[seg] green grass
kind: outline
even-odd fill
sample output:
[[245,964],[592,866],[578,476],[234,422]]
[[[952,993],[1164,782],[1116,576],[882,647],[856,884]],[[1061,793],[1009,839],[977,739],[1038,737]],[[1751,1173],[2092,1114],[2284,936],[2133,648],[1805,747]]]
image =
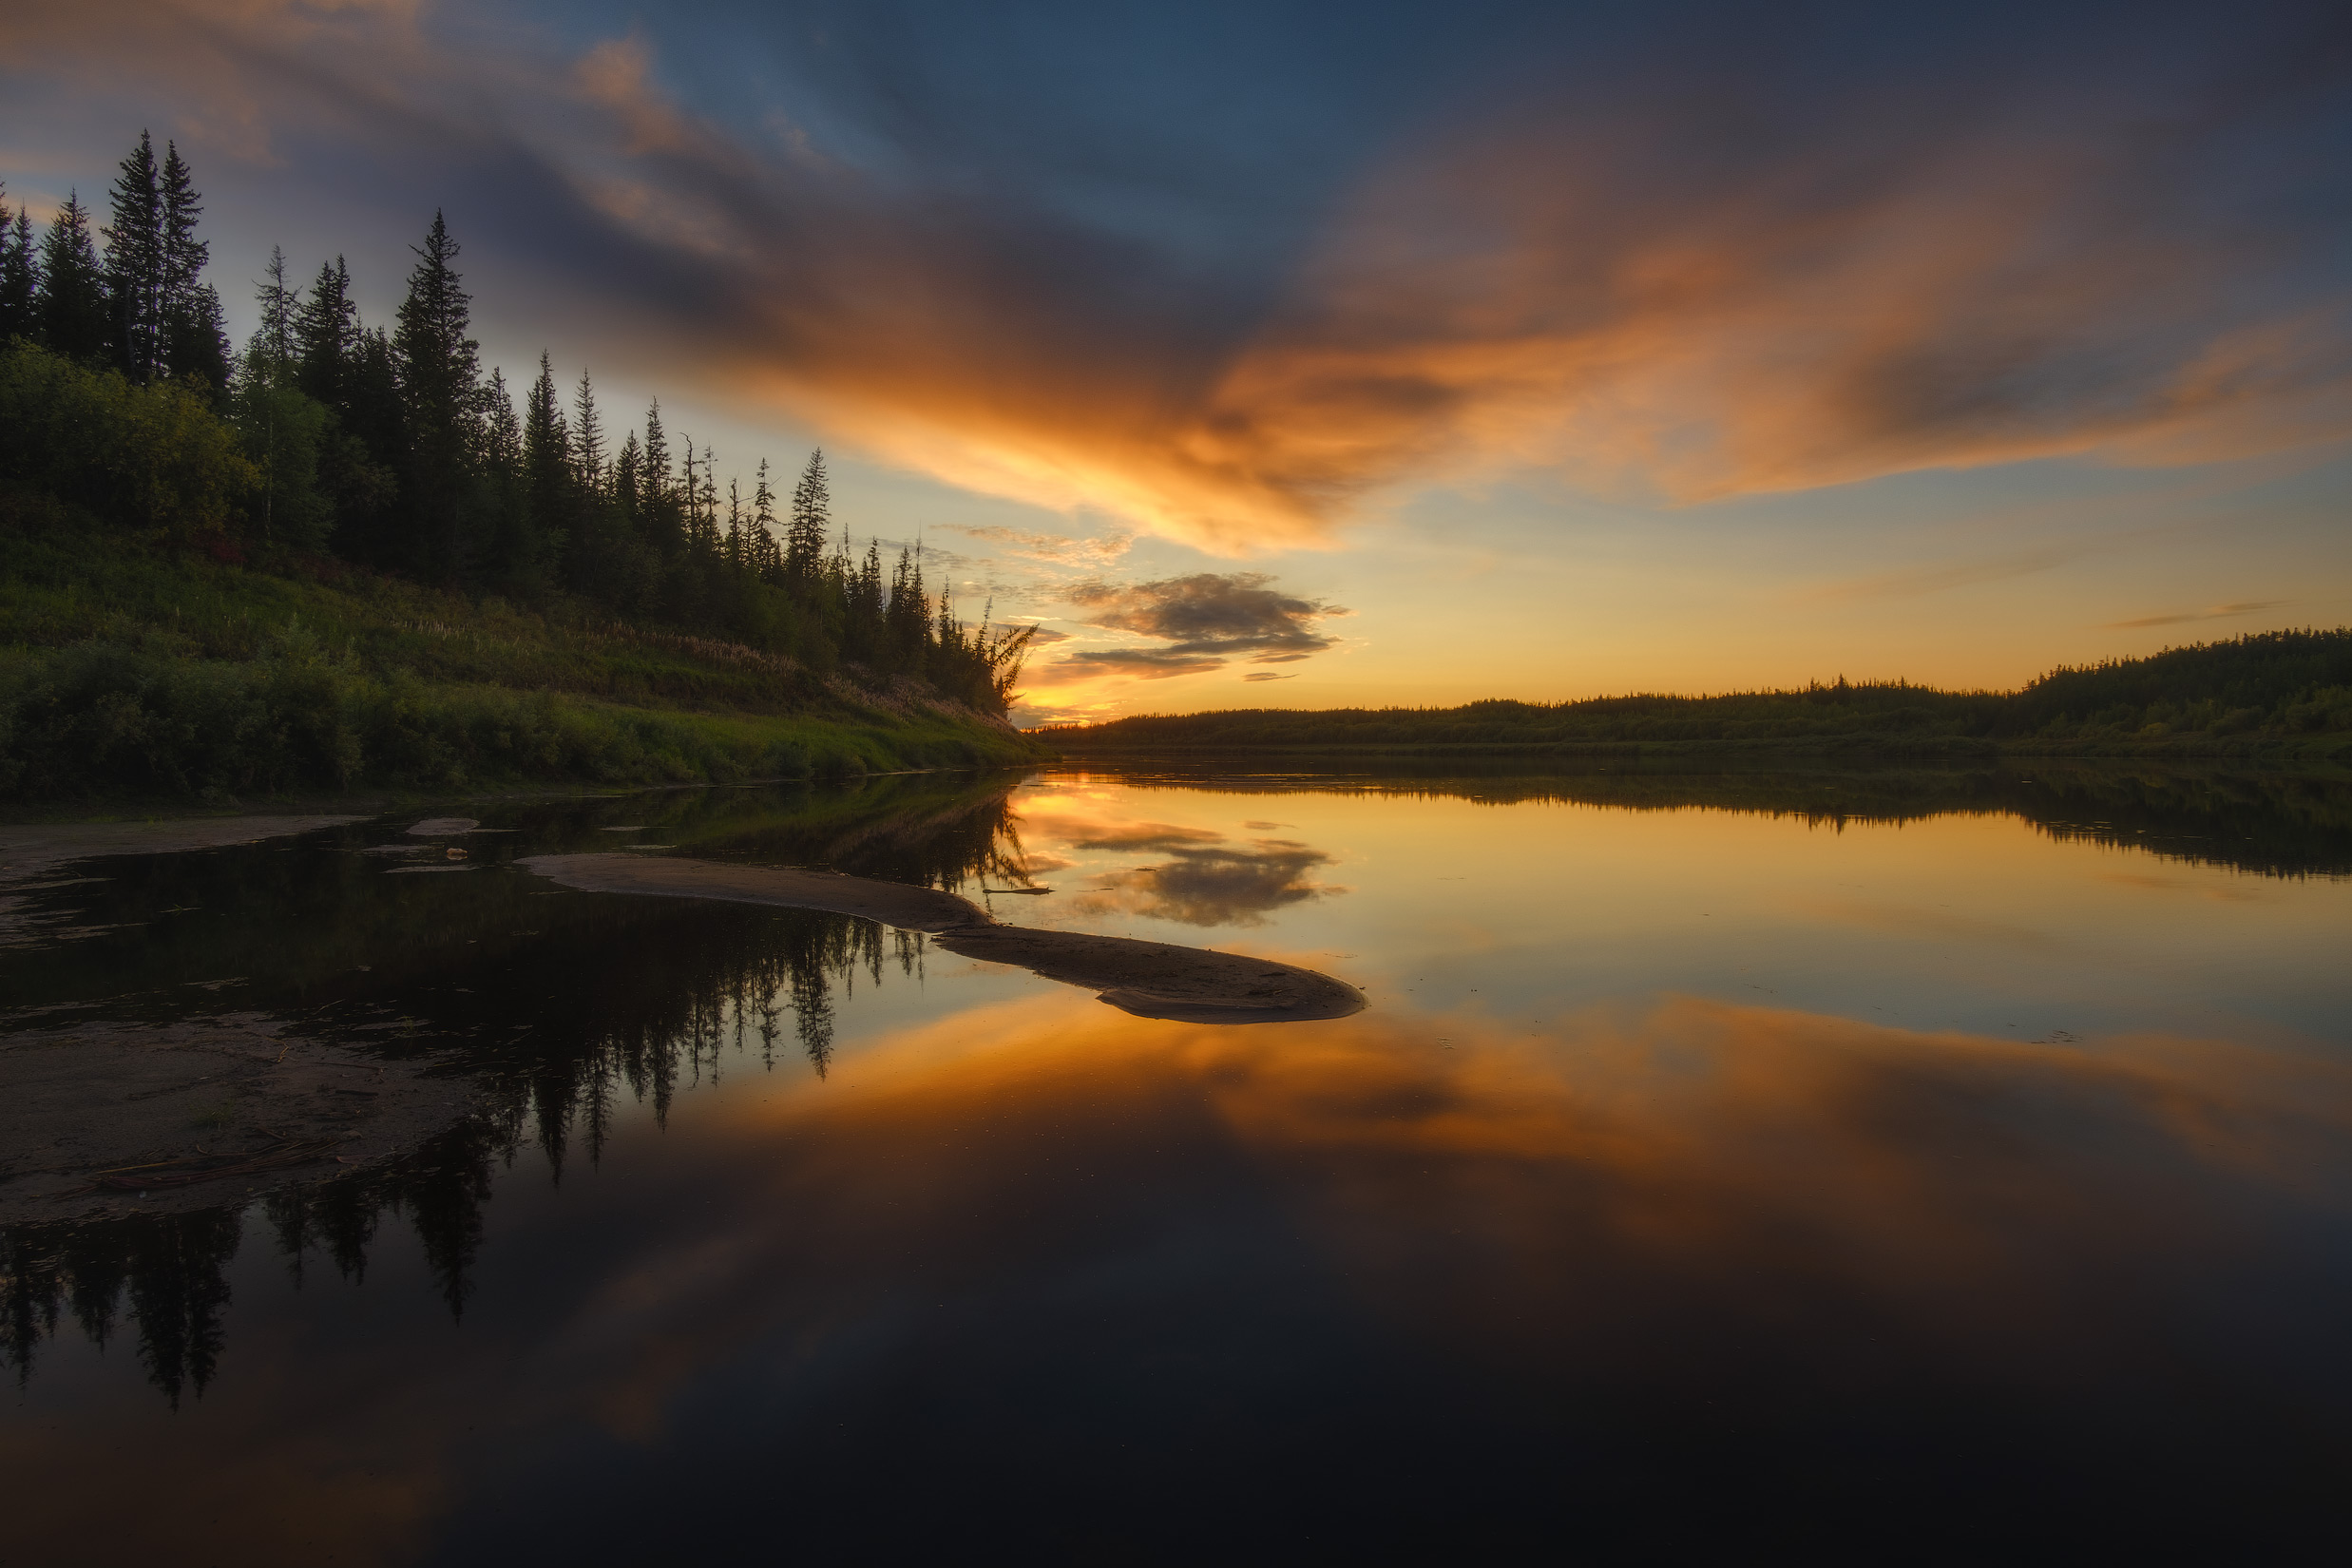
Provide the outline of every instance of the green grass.
[[67,533],[50,527],[9,532],[0,587],[0,798],[22,802],[138,797],[214,800],[388,788],[440,791],[526,783],[643,784],[815,776],[1028,762],[1051,754],[1007,726],[915,688],[868,689],[747,648],[613,623],[574,603],[532,610],[330,568],[322,575],[276,574]]

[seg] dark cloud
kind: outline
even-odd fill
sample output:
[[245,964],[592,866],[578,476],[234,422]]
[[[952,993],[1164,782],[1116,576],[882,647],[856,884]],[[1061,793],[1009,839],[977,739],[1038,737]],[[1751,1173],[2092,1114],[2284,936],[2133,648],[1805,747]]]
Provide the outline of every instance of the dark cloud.
[[1245,674],[1241,679],[1246,682],[1267,681],[1298,678],[1295,674],[1280,674],[1269,671],[1258,671]]
[[1088,611],[1088,623],[1170,641],[1169,653],[1218,656],[1253,654],[1252,662],[1269,663],[1300,660],[1334,645],[1336,640],[1318,630],[1316,621],[1351,613],[1344,608],[1286,594],[1270,586],[1273,578],[1261,572],[1200,573],[1131,585],[1083,584],[1065,590],[1067,600]]
[[1211,672],[1224,667],[1224,660],[1212,657],[1154,650],[1123,649],[1067,654],[1032,669],[1025,682],[1031,686],[1050,686],[1101,676],[1124,676],[1143,679],[1157,679]]
[[[1167,647],[1073,652],[1040,668],[1035,677],[1046,684],[1065,683],[1092,677],[1121,675],[1153,679],[1214,671],[1242,656],[1257,665],[1296,662],[1333,646],[1337,640],[1319,630],[1320,621],[1350,613],[1347,609],[1278,591],[1268,573],[1200,573],[1129,585],[1083,583],[1062,590],[1063,597],[1080,609],[1089,624],[1166,641]],[[1244,679],[1278,679],[1269,673]]]
[[[15,122],[50,140],[107,122],[79,184],[100,185],[133,126],[177,124],[208,158],[221,262],[258,267],[277,226],[374,205],[407,236],[446,204],[485,316],[510,316],[629,374],[785,409],[949,482],[1064,507],[1085,506],[1235,554],[1322,537],[1371,490],[1433,471],[1528,463],[1686,497],[1803,488],[1905,470],[2081,452],[2172,464],[2335,439],[2352,424],[2352,331],[2340,267],[2352,220],[2352,57],[2342,6],[1816,8],[1376,7],[1337,30],[1319,8],[1041,6],[1013,21],[948,4],[657,8],[638,33],[592,38],[575,9],[242,0],[0,7],[0,57]],[[396,242],[353,262],[381,291],[407,268]],[[1215,644],[1257,635],[1209,630],[1166,641]]]

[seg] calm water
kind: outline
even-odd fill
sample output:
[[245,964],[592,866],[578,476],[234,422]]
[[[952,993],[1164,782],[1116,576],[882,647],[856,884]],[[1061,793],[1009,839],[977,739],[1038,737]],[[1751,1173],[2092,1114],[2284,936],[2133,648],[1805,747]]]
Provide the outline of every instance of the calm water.
[[[21,1229],[4,1238],[11,1391],[0,1405],[1,1561],[384,1564],[661,1560],[1747,1560],[1782,1547],[1887,1561],[2150,1557],[2303,1561],[2352,1503],[2352,789],[2314,781],[2036,773],[1977,775],[1206,776],[1075,772],[484,806],[471,872],[394,874],[404,816],[277,845],[93,864],[105,880],[42,894],[103,931],[0,957],[13,1023],[236,1008],[277,1013],[484,1085],[492,1109],[404,1161],[215,1214]],[[1217,1028],[1135,1020],[1073,990],[827,914],[566,892],[502,862],[515,854],[628,842],[959,888],[1009,920],[1266,953],[1361,985],[1372,1007],[1346,1022]]]

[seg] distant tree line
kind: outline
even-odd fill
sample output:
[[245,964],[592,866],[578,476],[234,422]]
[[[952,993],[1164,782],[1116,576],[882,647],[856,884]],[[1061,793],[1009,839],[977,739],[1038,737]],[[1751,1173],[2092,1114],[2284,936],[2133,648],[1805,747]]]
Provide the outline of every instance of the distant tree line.
[[1962,755],[1995,751],[2164,751],[2189,755],[2300,755],[2320,758],[2352,752],[2352,628],[2270,632],[2047,673],[2014,692],[1947,692],[1901,681],[1815,683],[1804,689],[1694,697],[1650,693],[1548,704],[1493,698],[1449,709],[1232,710],[1186,715],[1138,715],[1092,726],[1046,727],[1033,733],[1073,754],[1228,751],[1373,752],[1390,755],[1539,755],[1693,748],[1846,751]]
[[813,453],[786,496],[762,460],[750,486],[718,481],[713,450],[665,428],[658,401],[615,445],[584,372],[565,395],[545,354],[518,404],[501,371],[481,366],[453,237],[436,213],[390,327],[362,321],[344,258],[327,262],[302,286],[275,251],[257,291],[261,323],[241,354],[231,351],[197,227],[202,201],[175,144],[159,163],[144,132],[109,190],[109,221],[97,227],[75,193],[39,234],[27,209],[0,215],[0,483],[142,536],[262,564],[322,557],[450,588],[534,603],[573,597],[619,618],[788,655],[813,669],[914,679],[989,712],[1006,709],[1031,630],[962,623],[947,593],[929,594],[918,549],[887,560],[876,541],[860,552],[833,529],[823,453]]

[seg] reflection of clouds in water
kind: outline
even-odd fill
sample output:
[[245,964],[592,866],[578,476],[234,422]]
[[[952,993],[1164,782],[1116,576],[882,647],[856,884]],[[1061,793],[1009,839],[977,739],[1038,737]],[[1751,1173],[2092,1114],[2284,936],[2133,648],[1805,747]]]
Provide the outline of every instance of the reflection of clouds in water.
[[[1355,1306],[1459,1346],[1478,1342],[1541,1377],[1592,1354],[1636,1378],[1708,1358],[1683,1330],[1711,1321],[1785,1336],[1791,1366],[1839,1359],[1844,1348],[1779,1315],[1793,1301],[1881,1313],[1885,1339],[2001,1338],[2032,1320],[2034,1333],[2111,1335],[2117,1310],[2145,1322],[2136,1294],[2170,1278],[2195,1289],[2251,1212],[2342,1214],[2352,1180],[2352,1071],[2220,1042],[2145,1037],[2055,1048],[1682,998],[1639,1016],[1588,1014],[1537,1042],[1473,1016],[1444,1020],[1454,1051],[1435,1050],[1427,1022],[1370,1017],[1267,1032],[1111,1019],[1080,1000],[975,1009],[883,1042],[860,1061],[855,1100],[799,1095],[744,1115],[761,1172],[714,1207],[713,1220],[741,1230],[727,1299],[631,1300],[629,1329],[695,1342],[711,1315],[764,1317],[793,1299],[844,1329],[866,1311],[880,1329],[911,1272],[979,1310],[1008,1290],[1051,1291],[1124,1252],[1143,1257],[1194,1226],[1248,1225],[1231,1203],[1229,1152],[1243,1152],[1321,1252],[1340,1259]],[[647,1236],[639,1275],[658,1278],[713,1252],[712,1237]],[[610,1338],[580,1324],[546,1342],[600,1346]],[[1030,1258],[1018,1287],[1004,1272],[1014,1256]],[[891,1348],[867,1345],[878,1376]],[[1242,1292],[1266,1283],[1239,1264]]]
[[1176,859],[1167,863],[1106,873],[1103,885],[1072,904],[1079,915],[1116,912],[1166,920],[1195,927],[1263,925],[1266,912],[1348,889],[1310,882],[1307,876],[1315,868],[1331,863],[1329,855],[1296,843],[1261,839],[1254,848],[1176,849]]
[[[969,1009],[874,1042],[835,1085],[717,1102],[695,1137],[640,1145],[633,1195],[542,1267],[502,1272],[499,1297],[453,1335],[437,1312],[378,1333],[364,1360],[257,1291],[250,1332],[284,1331],[283,1377],[211,1407],[207,1444],[165,1426],[70,1425],[0,1444],[16,1483],[77,1524],[112,1504],[124,1465],[143,1478],[131,1536],[168,1562],[178,1520],[251,1510],[253,1562],[407,1555],[515,1500],[578,1495],[584,1434],[732,1497],[787,1473],[870,1532],[905,1527],[884,1495],[911,1466],[1021,1500],[1072,1508],[1153,1462],[1183,1486],[1238,1484],[1266,1472],[1314,1501],[1365,1497],[1367,1467],[1406,1451],[1426,1490],[1518,1485],[1528,1456],[1560,1476],[1612,1448],[1684,1476],[1690,1465],[1832,1466],[1845,1475],[1879,1444],[1933,1469],[1939,1432],[2004,1420],[2000,1447],[2055,1478],[2101,1450],[2055,1408],[2145,1422],[2149,1398],[2193,1378],[2210,1425],[2164,1427],[2165,1442],[2293,1445],[2340,1385],[2300,1351],[2343,1303],[2324,1257],[2352,1185],[2352,1075],[2342,1065],[2213,1042],[2147,1036],[2059,1048],[1689,1000],[1571,1018],[1540,1038],[1482,1017],[1433,1019],[1376,1015],[1271,1031],[1136,1022],[1072,996]],[[612,1486],[593,1510],[528,1509],[535,1532],[675,1532],[691,1513],[660,1487]],[[1445,1401],[1395,1375],[1398,1335],[1443,1360]],[[1596,1409],[1591,1428],[1516,1425],[1532,1393],[1547,1410]],[[756,1405],[755,1425],[710,1431],[733,1392]],[[515,1244],[575,1235],[525,1209]],[[75,1560],[70,1540],[35,1534],[26,1555]],[[290,1521],[281,1494],[336,1505]],[[1352,1405],[1324,1391],[1369,1386],[1380,1398]]]
[[[1268,912],[1348,889],[1312,881],[1310,873],[1333,858],[1300,842],[1267,837],[1237,845],[1220,831],[1164,822],[1122,819],[1103,813],[1086,797],[1031,795],[1023,801],[1023,825],[1027,835],[1082,852],[1169,855],[1159,864],[1094,871],[1091,889],[1061,907],[1080,917],[1114,914],[1157,918],[1198,927],[1262,925]],[[1286,824],[1253,819],[1242,825],[1252,832],[1279,829]],[[1042,865],[1033,853],[1031,870]]]

